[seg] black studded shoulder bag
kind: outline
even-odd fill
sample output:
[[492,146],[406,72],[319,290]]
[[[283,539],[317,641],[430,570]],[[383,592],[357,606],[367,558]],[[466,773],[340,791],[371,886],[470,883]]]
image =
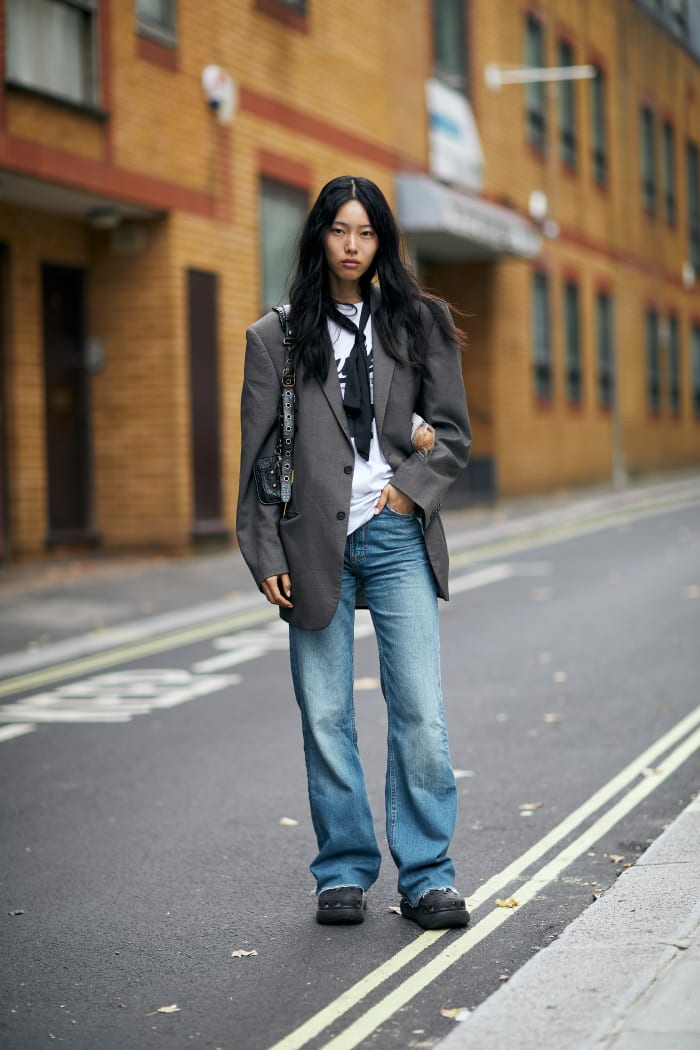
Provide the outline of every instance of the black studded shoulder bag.
[[293,453],[296,424],[296,403],[295,384],[296,380],[293,356],[293,338],[284,307],[275,307],[284,335],[285,357],[282,376],[278,438],[274,455],[258,458],[254,468],[255,483],[259,502],[266,505],[282,504],[285,511],[290,500],[293,480]]

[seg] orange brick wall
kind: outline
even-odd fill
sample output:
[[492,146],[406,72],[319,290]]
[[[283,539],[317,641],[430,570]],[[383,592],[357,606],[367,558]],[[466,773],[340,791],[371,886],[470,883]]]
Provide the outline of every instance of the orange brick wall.
[[[342,173],[367,174],[392,198],[395,171],[427,169],[426,78],[431,75],[430,4],[425,0],[359,1],[350,8],[311,2],[304,32],[262,12],[255,0],[212,0],[206,10],[185,0],[178,5],[177,50],[167,55],[138,38],[132,0],[108,0],[102,6],[104,119],[63,107],[45,99],[7,91],[0,101],[0,146],[24,173],[158,212],[158,218],[125,224],[113,233],[92,231],[85,221],[0,204],[0,239],[9,245],[9,345],[5,347],[11,542],[14,553],[42,550],[47,528],[40,278],[42,260],[85,267],[89,333],[105,342],[105,368],[90,379],[96,526],[105,545],[187,547],[192,521],[186,271],[191,268],[217,273],[222,466],[225,518],[233,529],[239,452],[239,409],[245,330],[260,312],[258,210],[261,173],[307,188],[312,198],[327,179]],[[700,462],[700,424],[690,416],[689,326],[699,293],[682,288],[679,268],[686,253],[684,141],[700,127],[700,67],[629,0],[541,0],[532,6],[546,22],[547,62],[555,63],[558,33],[573,41],[576,62],[600,61],[607,72],[609,187],[601,192],[590,175],[589,84],[576,85],[580,164],[577,173],[563,170],[556,149],[540,157],[525,143],[524,90],[516,86],[489,93],[482,80],[485,63],[523,64],[525,5],[506,0],[472,0],[468,5],[470,94],[486,156],[485,197],[526,214],[531,190],[544,189],[561,233],[545,243],[540,261],[550,276],[555,387],[551,405],[538,405],[533,395],[530,302],[532,264],[519,259],[433,266],[427,280],[464,313],[458,322],[467,334],[464,369],[475,431],[475,455],[494,455],[502,492],[523,492],[610,477],[611,418],[595,405],[595,291],[604,282],[614,297],[625,449],[630,470],[642,471]],[[642,213],[639,183],[639,104],[647,99],[660,119],[672,113],[676,131],[678,223],[674,229]],[[650,418],[646,409],[644,313],[649,301],[680,318],[683,405],[680,419]],[[575,271],[581,295],[584,404],[574,412],[565,401],[561,301],[564,278]],[[219,127],[204,100],[200,79],[204,65],[221,64],[239,85],[239,106],[232,128]],[[555,88],[549,90],[550,143],[558,132]]]

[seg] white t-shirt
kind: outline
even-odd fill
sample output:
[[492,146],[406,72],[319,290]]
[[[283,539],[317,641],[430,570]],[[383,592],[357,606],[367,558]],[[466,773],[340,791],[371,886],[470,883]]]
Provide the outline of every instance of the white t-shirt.
[[[377,434],[376,422],[373,418],[369,458],[365,460],[355,449],[355,457],[348,528],[348,535],[371,519],[382,490],[393,478],[393,470],[382,453]],[[345,365],[354,345],[355,335],[330,319],[328,323],[342,394],[345,388]],[[373,366],[371,317],[369,318],[364,332],[369,366],[370,390],[373,398]],[[355,304],[338,304],[338,309],[352,320],[355,324],[359,323],[362,302]]]

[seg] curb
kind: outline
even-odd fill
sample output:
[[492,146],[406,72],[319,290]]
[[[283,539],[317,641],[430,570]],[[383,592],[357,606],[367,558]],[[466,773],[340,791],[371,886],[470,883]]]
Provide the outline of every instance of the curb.
[[556,941],[536,954],[505,984],[474,1010],[451,1034],[437,1044],[434,1050],[525,1050],[623,1050],[669,1047],[675,1050],[699,1045],[700,1011],[696,974],[700,964],[700,856],[696,845],[700,839],[700,797],[695,799],[603,896],[576,918]]

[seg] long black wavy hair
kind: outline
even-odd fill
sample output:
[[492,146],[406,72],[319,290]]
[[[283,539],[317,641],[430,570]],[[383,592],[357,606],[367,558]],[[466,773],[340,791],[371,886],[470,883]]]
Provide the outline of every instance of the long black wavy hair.
[[[427,305],[445,337],[460,344],[461,340],[447,312],[438,305],[438,300],[422,291],[415,278],[404,262],[400,234],[389,205],[378,186],[365,177],[342,176],[329,181],[319,193],[299,237],[296,266],[290,286],[291,326],[295,341],[295,359],[305,378],[316,377],[325,382],[333,355],[327,320],[332,317],[342,325],[345,321],[331,295],[323,242],[342,205],[353,198],[363,205],[377,236],[378,246],[372,265],[359,280],[362,297],[367,299],[374,277],[378,279],[381,295],[380,303],[373,317],[373,324],[383,347],[400,362],[427,372],[428,342],[420,317],[422,303]],[[398,349],[402,329],[407,335],[408,358],[402,357]]]

